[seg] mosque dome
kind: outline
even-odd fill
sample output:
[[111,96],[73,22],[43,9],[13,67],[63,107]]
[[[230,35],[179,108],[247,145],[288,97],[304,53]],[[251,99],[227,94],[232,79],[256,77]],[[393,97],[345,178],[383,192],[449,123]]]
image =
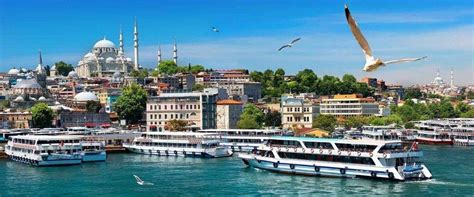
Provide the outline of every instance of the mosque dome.
[[30,100],[33,101],[37,101],[37,99],[33,97],[29,97]]
[[38,101],[46,101],[46,98],[44,96],[40,96],[42,97],[39,97]]
[[20,72],[21,71],[15,68],[13,68],[9,70],[8,73],[10,75],[18,75]]
[[20,72],[25,73],[29,71],[25,68],[21,68],[20,71]]
[[106,59],[106,63],[113,63],[114,62],[114,58],[110,57],[109,57],[107,58]]
[[127,63],[128,62],[132,62],[132,59],[130,58],[126,58]]
[[24,100],[25,99],[21,96],[19,96],[13,101],[18,102],[23,102]]
[[94,48],[115,48],[115,45],[110,41],[104,38],[104,39],[97,42],[94,46]]
[[68,73],[68,77],[71,78],[79,78],[79,74],[78,76],[77,72],[73,71],[71,71]]
[[95,101],[99,101],[98,97],[93,93],[91,92],[82,92],[78,94],[74,97],[74,101],[80,102]]
[[42,88],[39,84],[35,79],[25,79],[20,81],[18,80],[16,85],[12,88],[25,88],[36,89],[40,89]]
[[[53,65],[50,69],[50,71],[56,71],[56,65]],[[81,63],[80,62],[80,64],[81,64]]]

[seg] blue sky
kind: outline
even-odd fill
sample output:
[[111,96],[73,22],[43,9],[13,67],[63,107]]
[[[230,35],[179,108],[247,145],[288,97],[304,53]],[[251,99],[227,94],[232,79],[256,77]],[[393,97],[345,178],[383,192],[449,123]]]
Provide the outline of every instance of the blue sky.
[[[133,19],[137,17],[139,28],[140,50],[140,64],[146,67],[156,66],[156,56],[158,45],[162,45],[163,58],[167,59],[171,58],[173,37],[177,39],[179,60],[180,64],[200,64],[217,69],[243,68],[253,70],[275,69],[281,67],[291,75],[304,68],[311,68],[320,76],[327,74],[341,76],[345,73],[352,73],[359,78],[367,76],[382,78],[389,83],[409,84],[430,82],[439,67],[442,77],[449,79],[449,69],[454,68],[456,84],[474,84],[474,27],[473,23],[474,7],[471,0],[448,1],[381,1],[377,0],[355,1],[328,0],[324,1],[236,0],[232,1],[184,0],[155,1],[111,0],[94,1],[90,0],[73,1],[59,0],[25,1],[17,0],[1,0],[0,5],[0,71],[6,71],[13,66],[33,68],[37,63],[38,49],[42,50],[45,64],[52,64],[61,59],[74,65],[91,49],[95,42],[105,37],[118,45],[118,32],[121,24],[124,34],[126,56],[133,57]],[[344,3],[348,3],[354,17],[371,45],[374,55],[386,60],[405,57],[429,56],[425,60],[412,63],[390,65],[372,73],[365,73],[361,71],[364,62],[364,58],[345,21],[344,12]],[[303,39],[292,48],[281,52],[276,51],[279,47],[297,37]],[[216,33],[211,31],[211,26],[217,26],[222,32]]]

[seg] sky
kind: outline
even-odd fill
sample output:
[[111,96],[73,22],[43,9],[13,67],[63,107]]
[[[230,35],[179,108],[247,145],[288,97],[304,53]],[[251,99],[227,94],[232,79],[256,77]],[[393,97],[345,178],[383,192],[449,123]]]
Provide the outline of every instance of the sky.
[[[341,76],[346,73],[354,74],[357,78],[374,77],[385,80],[389,84],[409,85],[430,83],[439,68],[441,77],[449,81],[450,69],[454,69],[454,82],[458,85],[474,84],[474,5],[471,0],[444,0],[432,1],[390,0],[386,1],[374,0],[304,0],[300,1],[286,0],[234,0],[230,1],[212,0],[157,0],[153,1],[135,0],[79,0],[75,1],[57,0],[28,1],[23,0],[1,0],[0,5],[0,71],[6,72],[13,67],[34,68],[38,63],[38,50],[42,51],[44,64],[49,65],[61,60],[75,65],[93,47],[94,43],[105,37],[118,45],[119,28],[124,31],[125,56],[133,58],[133,25],[135,16],[138,22],[140,51],[139,59],[142,66],[149,68],[156,67],[158,46],[161,45],[163,59],[172,59],[172,43],[176,38],[180,65],[199,64],[216,69],[228,69],[239,68],[262,71],[269,69],[284,68],[289,75],[306,68],[312,69],[318,76],[329,75]],[[428,58],[417,62],[389,65],[369,74],[362,71],[365,59],[345,20],[344,8],[346,2],[369,43],[375,56],[385,60],[409,57],[429,56]],[[278,48],[298,37],[303,38],[291,48],[278,52]],[[219,33],[211,31],[213,26],[219,29]]]

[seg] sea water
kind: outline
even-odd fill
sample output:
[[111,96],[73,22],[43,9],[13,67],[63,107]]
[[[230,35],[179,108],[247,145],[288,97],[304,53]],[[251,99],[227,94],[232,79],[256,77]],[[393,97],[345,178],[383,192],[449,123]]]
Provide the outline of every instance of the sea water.
[[[7,160],[0,160],[0,196],[58,196],[62,195],[81,196],[188,196],[206,195],[223,196],[248,195],[252,196],[269,195],[309,195],[313,196],[356,195],[411,196],[474,196],[474,147],[438,146],[422,146],[424,153],[424,161],[433,174],[433,179],[425,181],[397,182],[385,180],[373,180],[358,178],[353,179],[303,176],[274,173],[249,167],[236,157],[211,159],[153,156],[128,153],[116,154],[109,154],[106,162],[90,163],[84,163],[80,165],[56,167],[34,167]],[[142,180],[155,184],[143,186],[137,184],[133,175],[138,175]]]

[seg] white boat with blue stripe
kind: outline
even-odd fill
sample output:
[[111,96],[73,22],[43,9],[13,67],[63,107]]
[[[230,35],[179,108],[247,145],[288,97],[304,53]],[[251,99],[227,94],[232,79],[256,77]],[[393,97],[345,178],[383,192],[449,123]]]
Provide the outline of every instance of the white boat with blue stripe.
[[278,136],[272,137],[264,144],[250,153],[242,153],[238,155],[244,163],[252,167],[282,173],[322,176],[349,177],[362,177],[387,179],[404,181],[405,180],[419,180],[432,178],[432,174],[429,170],[420,160],[424,153],[418,148],[416,143],[403,143],[399,140],[385,141],[380,141],[368,139],[360,140],[329,139],[321,138],[289,137]]
[[23,135],[21,136],[12,136],[5,147],[5,152],[11,160],[27,164],[38,166],[70,165],[79,164],[82,162],[81,150],[82,152],[81,140],[81,136],[69,136],[59,135],[55,136],[35,135]]

